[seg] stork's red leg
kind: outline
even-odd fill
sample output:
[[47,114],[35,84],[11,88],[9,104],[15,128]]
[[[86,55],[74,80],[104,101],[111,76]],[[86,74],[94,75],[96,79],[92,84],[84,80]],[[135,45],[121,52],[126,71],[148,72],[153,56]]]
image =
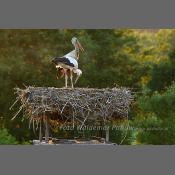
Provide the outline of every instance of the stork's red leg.
[[73,77],[72,70],[70,70],[70,74],[71,84],[72,89],[74,87],[73,84]]

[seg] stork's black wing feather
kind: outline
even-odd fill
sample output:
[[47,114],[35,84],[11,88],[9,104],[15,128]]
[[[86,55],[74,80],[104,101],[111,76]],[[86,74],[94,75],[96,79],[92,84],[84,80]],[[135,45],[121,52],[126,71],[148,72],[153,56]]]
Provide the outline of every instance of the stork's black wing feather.
[[52,62],[57,65],[61,63],[72,67],[75,67],[73,63],[71,63],[69,59],[65,57],[58,57],[57,59],[57,57],[53,59]]

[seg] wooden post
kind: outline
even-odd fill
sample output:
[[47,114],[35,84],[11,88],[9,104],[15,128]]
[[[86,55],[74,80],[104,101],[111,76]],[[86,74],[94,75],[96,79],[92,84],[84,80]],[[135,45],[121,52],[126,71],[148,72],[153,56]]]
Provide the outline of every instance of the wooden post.
[[[104,131],[105,130],[101,129],[99,131],[99,136],[98,137],[104,138]],[[105,126],[103,122],[104,121],[99,121],[98,126],[102,126],[101,127]]]
[[39,135],[39,141],[42,142],[42,119],[41,117],[40,122]]
[[49,138],[49,125],[48,118],[49,117],[45,116],[45,141],[48,142],[49,140],[48,136]]
[[109,128],[108,125],[105,131],[106,131],[106,142],[109,142]]

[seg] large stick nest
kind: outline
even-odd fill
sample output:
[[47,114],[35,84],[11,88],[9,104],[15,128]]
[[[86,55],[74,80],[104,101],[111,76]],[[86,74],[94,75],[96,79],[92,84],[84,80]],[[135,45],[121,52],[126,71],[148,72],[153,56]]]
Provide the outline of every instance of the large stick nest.
[[116,116],[127,117],[129,106],[133,98],[130,91],[126,88],[101,89],[81,88],[73,88],[75,89],[67,88],[40,87],[27,87],[26,89],[22,89],[16,88],[17,100],[20,100],[22,105],[19,109],[24,111],[24,115],[31,120],[38,120],[45,115],[50,116],[53,114],[57,114],[57,117],[66,120],[77,121],[83,123],[87,120],[99,120],[106,121]]

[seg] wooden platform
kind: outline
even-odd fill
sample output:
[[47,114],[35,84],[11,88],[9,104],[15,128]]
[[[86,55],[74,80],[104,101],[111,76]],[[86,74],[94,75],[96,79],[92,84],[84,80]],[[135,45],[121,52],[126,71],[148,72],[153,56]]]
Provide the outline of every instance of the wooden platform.
[[71,140],[65,139],[60,139],[58,140],[56,141],[58,142],[52,142],[54,141],[50,140],[47,142],[44,140],[41,141],[41,142],[38,140],[33,140],[33,145],[69,145],[67,144],[71,145],[69,144],[74,145],[116,145],[115,143],[107,142],[103,141],[105,142],[101,142],[97,140],[78,140],[72,139],[74,140],[69,139]]

